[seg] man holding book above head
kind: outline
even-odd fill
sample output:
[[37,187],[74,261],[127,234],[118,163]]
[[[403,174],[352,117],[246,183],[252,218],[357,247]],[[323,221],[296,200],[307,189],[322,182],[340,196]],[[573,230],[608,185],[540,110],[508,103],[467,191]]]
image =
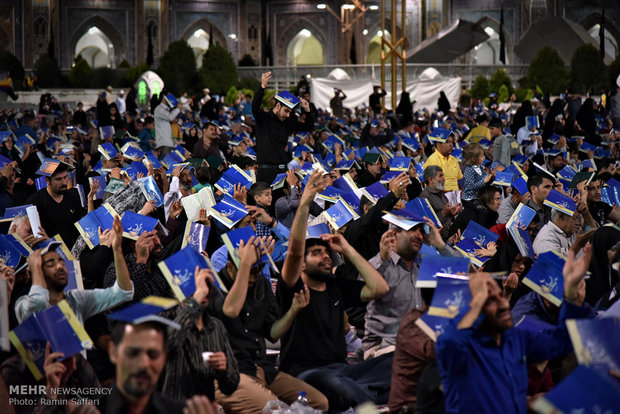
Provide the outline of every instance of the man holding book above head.
[[[303,131],[312,131],[314,127],[314,120],[311,114],[309,104],[305,99],[296,97],[287,91],[282,91],[275,95],[275,104],[271,111],[265,111],[261,109],[262,100],[268,83],[271,78],[271,71],[261,74],[261,84],[254,96],[252,104],[252,112],[255,122],[256,147],[258,168],[257,181],[271,183],[278,174],[286,171],[286,165],[290,160],[290,155],[286,150],[289,136],[294,132]],[[295,115],[291,116],[299,103],[305,115],[305,120],[301,123]]]
[[497,282],[484,273],[469,274],[469,286],[472,297],[467,310],[463,310],[447,327],[437,340],[436,353],[445,396],[445,413],[527,413],[528,364],[540,362],[570,353],[573,349],[565,323],[567,319],[590,317],[590,307],[584,303],[585,293],[585,277],[592,253],[592,247],[587,245],[581,258],[575,260],[571,251],[562,269],[563,285],[563,300],[557,327],[534,331],[514,327],[508,299],[504,298]]
[[52,236],[59,234],[67,245],[71,248],[80,234],[74,225],[85,213],[78,191],[74,188],[68,189],[69,182],[68,175],[70,166],[57,160],[50,159],[42,164],[37,173],[44,176],[47,186],[28,197],[27,204],[36,205],[41,221],[41,226],[47,234]]
[[617,206],[612,206],[602,201],[601,202],[602,194],[601,190],[603,186],[604,182],[596,177],[586,186],[587,194],[587,202],[589,211],[599,226],[603,226],[608,222],[616,223],[620,222],[620,208]]
[[356,184],[360,187],[366,187],[380,180],[381,172],[381,154],[372,152],[367,152],[362,158],[362,168],[357,176],[356,180]]
[[543,203],[553,188],[554,182],[549,175],[541,174],[534,174],[529,176],[527,183],[527,187],[531,196],[529,200],[526,204],[529,207],[535,210],[539,218],[536,230],[532,236],[532,240],[534,239],[542,227],[550,221],[551,217],[551,208]]
[[171,122],[179,115],[182,104],[175,98],[173,94],[163,90],[160,94],[161,99],[159,104],[154,110],[155,132],[155,147],[159,152],[159,158],[162,159],[171,152],[173,151],[176,145],[173,138],[172,131]]
[[[319,171],[313,171],[306,185],[291,230],[288,249],[277,291],[280,306],[285,309],[290,307],[299,291],[309,289],[309,304],[297,315],[290,329],[283,335],[280,365],[282,370],[314,386],[328,398],[330,409],[342,411],[369,400],[378,403],[386,403],[391,379],[391,358],[387,355],[348,366],[345,361],[346,353],[344,318],[344,308],[381,297],[389,291],[389,286],[380,274],[339,234],[323,234],[320,239],[314,238],[306,240],[309,207],[315,196],[327,186],[327,178]],[[332,269],[334,253],[342,254],[355,266],[361,277],[361,281],[344,278]]]
[[120,248],[122,237],[122,226],[117,216],[114,221],[113,233],[114,265],[117,277],[112,282],[107,289],[83,290],[69,290],[65,294],[64,290],[68,282],[68,272],[63,259],[54,249],[58,247],[60,243],[53,243],[45,249],[36,250],[28,256],[28,265],[32,279],[32,286],[28,294],[19,298],[16,303],[16,315],[20,323],[34,313],[47,309],[65,299],[81,323],[92,316],[133,299],[134,291],[127,267]]
[[458,180],[462,179],[463,175],[458,160],[451,154],[453,150],[456,138],[451,131],[441,128],[435,128],[428,136],[429,140],[435,143],[435,150],[427,160],[424,165],[426,167],[433,165],[439,166],[443,171],[445,178],[445,191],[452,191],[459,190]]

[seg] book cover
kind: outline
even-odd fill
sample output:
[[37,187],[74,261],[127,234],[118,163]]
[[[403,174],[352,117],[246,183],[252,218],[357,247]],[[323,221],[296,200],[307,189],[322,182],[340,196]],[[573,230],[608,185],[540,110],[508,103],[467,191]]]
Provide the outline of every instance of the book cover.
[[586,182],[586,186],[590,184],[591,180],[593,179],[596,174],[595,172],[581,171],[577,173],[570,179],[570,183],[569,188],[574,189],[572,188],[577,188],[578,184],[584,181]]
[[537,412],[543,414],[572,413],[617,413],[620,406],[620,392],[617,383],[593,369],[585,366],[579,366],[574,370],[550,391],[534,401],[531,407]]
[[193,222],[188,220],[186,223],[181,249],[189,246],[199,253],[205,251],[210,231],[210,227],[202,224],[198,222]]
[[331,234],[331,231],[329,227],[326,223],[320,223],[312,226],[308,226],[306,232],[306,239],[315,238],[320,238],[324,234]]
[[[238,254],[238,250],[241,240],[247,242],[252,236],[256,237],[256,234],[250,226],[244,226],[223,234],[222,239],[228,251],[229,257],[238,268],[240,263],[240,259]],[[267,253],[260,257],[259,261],[255,266],[262,263],[268,263],[273,270],[277,273],[280,273],[270,255]]]
[[361,168],[358,163],[354,160],[343,160],[338,163],[334,168],[334,169],[339,170],[345,170],[347,171],[353,168],[357,169]]
[[461,241],[454,246],[459,251],[469,257],[474,264],[479,267],[491,257],[477,256],[475,252],[476,250],[484,248],[491,242],[496,242],[499,236],[495,233],[487,229],[474,221],[470,221],[461,237]]
[[426,198],[422,198],[418,197],[406,203],[406,208],[419,216],[429,218],[439,230],[442,226],[442,225],[439,219],[430,203]]
[[244,205],[231,197],[227,195],[225,195],[220,202],[211,207],[209,211],[210,215],[230,229],[245,217],[249,213],[246,209]]
[[578,363],[592,368],[597,370],[604,375],[608,375],[611,369],[620,372],[620,349],[617,344],[620,343],[620,318],[614,317],[602,317],[595,319],[571,319],[566,321],[566,325],[571,339]]
[[184,159],[177,153],[173,151],[166,155],[161,162],[166,168],[169,168],[175,164],[180,164],[184,162]]
[[584,142],[580,145],[579,150],[579,151],[584,152],[586,153],[590,151],[595,152],[597,148],[595,145],[585,142]]
[[109,203],[104,203],[102,206],[87,214],[75,224],[76,227],[90,249],[92,249],[99,244],[98,228],[101,228],[101,231],[112,228],[114,216],[118,215]]
[[125,182],[123,180],[112,178],[110,178],[110,180],[104,190],[104,192],[108,193],[115,194],[123,190],[125,186]]
[[195,282],[195,269],[197,265],[201,269],[208,268],[205,258],[190,247],[188,246],[169,257],[163,261],[157,264],[169,284],[177,300],[182,301],[191,296],[196,291]]
[[416,214],[405,208],[400,210],[385,211],[382,219],[403,229],[407,231],[416,226],[420,224],[425,223],[424,218]]
[[343,175],[333,182],[332,185],[337,188],[345,192],[350,192],[359,191],[359,190],[353,179],[351,177],[349,173]]
[[565,195],[554,189],[551,189],[550,193],[544,201],[543,204],[560,211],[570,216],[572,216],[576,210],[576,205],[574,200],[568,196]]
[[463,310],[468,308],[472,297],[469,288],[469,275],[437,274],[437,285],[428,312],[429,315],[442,317],[452,319],[458,315]]
[[105,126],[99,127],[99,129],[101,140],[105,140],[108,139],[113,138],[115,131],[114,127],[110,125],[109,126]]
[[0,234],[0,260],[2,260],[6,266],[12,266],[15,270],[16,274],[22,266],[20,266],[20,263],[23,263],[22,258],[22,254],[17,246],[12,242],[10,240],[11,235]]
[[160,220],[149,216],[142,215],[132,211],[127,210],[122,214],[121,222],[123,229],[123,237],[125,237],[136,241],[140,235],[145,232],[152,232],[158,225]]
[[360,209],[360,198],[353,192],[342,192],[344,193],[340,194],[339,199],[343,201],[347,206],[355,212],[358,217],[361,216]]
[[449,274],[467,274],[469,270],[470,260],[469,258],[461,257],[451,257],[443,256],[430,255],[426,256],[422,256],[417,279],[415,285],[416,288],[435,288],[437,285],[437,281],[436,274],[440,273]]
[[67,284],[63,290],[65,293],[71,290],[84,290],[84,286],[80,263],[78,260],[65,260],[65,266],[67,270]]
[[7,207],[5,210],[4,216],[0,219],[0,222],[4,222],[11,221],[16,217],[19,215],[27,215],[27,208],[32,206],[34,205],[29,204],[28,205],[24,205],[11,207]]
[[562,271],[565,260],[561,255],[553,251],[549,251],[539,255],[534,263],[521,282],[532,289],[555,305],[560,306],[563,300],[563,278]]
[[286,181],[287,175],[287,173],[278,173],[271,184],[272,190],[276,190],[282,188],[284,185]]
[[374,204],[380,199],[388,194],[389,192],[381,182],[378,181],[373,184],[361,189],[362,193]]
[[578,172],[574,170],[572,166],[568,165],[566,165],[566,166],[556,173],[556,177],[563,178],[570,181],[574,178],[577,173]]
[[522,256],[527,257],[534,259],[536,256],[533,246],[531,238],[527,230],[517,226],[512,227],[506,227],[509,233],[515,242]]
[[384,184],[388,184],[391,180],[399,176],[399,175],[403,172],[399,171],[388,170],[380,179],[380,183]]
[[596,171],[597,169],[596,165],[592,159],[586,159],[586,160],[579,162],[577,165],[579,171],[586,171],[589,169]]
[[154,154],[152,150],[145,154],[145,156],[142,161],[147,167],[152,166],[154,170],[155,169],[162,167],[162,165],[155,154]]
[[333,134],[328,136],[326,140],[323,142],[323,146],[331,152],[334,153],[335,151],[335,146],[336,144],[340,144],[344,149],[345,145],[344,141],[337,136]]
[[344,192],[341,190],[333,186],[329,185],[322,192],[317,195],[320,199],[333,203],[335,203],[338,199]]
[[517,207],[508,221],[506,225],[507,228],[514,227],[520,227],[522,226],[527,227],[531,222],[536,215],[536,211],[522,203],[520,203]]
[[394,157],[390,162],[389,166],[391,171],[393,171],[408,172],[412,161],[411,157]]
[[133,180],[138,180],[140,173],[145,178],[148,174],[148,169],[142,162],[138,161],[132,161],[128,166],[123,169],[126,175]]
[[534,115],[535,116],[527,116],[526,119],[526,126],[528,130],[532,130],[533,128],[538,129],[540,129],[540,125],[538,116]]
[[181,326],[177,323],[169,320],[157,315],[159,313],[172,308],[178,305],[177,300],[154,296],[149,296],[140,301],[115,312],[110,313],[107,317],[112,320],[122,321],[134,324],[139,324],[152,321],[156,321],[170,326],[180,330]]
[[511,186],[513,177],[513,173],[503,170],[505,171],[497,171],[495,174],[495,179],[493,183],[491,184],[499,186],[507,187]]
[[101,154],[106,160],[109,160],[116,157],[118,153],[118,151],[114,144],[110,143],[105,143],[98,146],[98,150]]
[[44,364],[46,344],[50,342],[52,352],[62,352],[65,359],[70,357],[85,349],[90,349],[94,344],[65,300],[63,300],[50,308],[32,315],[8,334],[10,340],[37,381],[43,378],[44,372]]
[[161,192],[153,176],[147,176],[140,180],[139,185],[142,193],[145,197],[147,201],[151,201],[155,202],[155,206],[159,208],[164,204],[164,197]]
[[322,214],[330,225],[336,230],[337,230],[346,225],[349,221],[354,220],[359,217],[355,211],[350,208],[347,204],[340,200],[338,200],[333,206],[323,212]]
[[134,161],[141,161],[145,154],[135,143],[127,142],[121,149],[123,156]]
[[88,177],[89,183],[92,188],[94,182],[98,182],[98,187],[94,197],[95,200],[99,200],[103,199],[105,191],[107,184],[106,178],[107,177],[99,175],[101,176],[96,176]]
[[515,178],[512,183],[512,187],[517,190],[519,194],[523,195],[528,194],[529,190],[527,186],[527,182],[524,178],[524,177],[520,176],[520,177]]

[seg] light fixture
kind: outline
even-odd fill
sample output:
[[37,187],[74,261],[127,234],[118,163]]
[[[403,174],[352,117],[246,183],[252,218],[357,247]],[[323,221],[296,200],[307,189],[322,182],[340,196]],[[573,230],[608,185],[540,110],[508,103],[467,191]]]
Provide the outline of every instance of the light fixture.
[[365,36],[368,34],[368,30],[366,29],[364,29],[362,33],[363,33],[364,37]]
[[316,5],[317,9],[321,9],[322,10],[327,8],[327,5],[323,3],[320,3]]
[[369,6],[369,10],[375,11],[379,9],[379,6],[375,4]]
[[311,32],[310,31],[306,29],[302,29],[300,32],[300,36],[307,38],[311,36]]
[[233,33],[231,34],[230,34],[227,36],[233,40],[235,40],[237,37],[237,35]]
[[350,10],[355,8],[355,5],[351,4],[346,4],[342,5],[342,8],[346,10]]
[[96,27],[91,27],[88,31],[89,34],[92,35],[96,34],[98,30]]
[[383,31],[381,30],[380,29],[377,33],[377,34],[379,37],[383,37]]

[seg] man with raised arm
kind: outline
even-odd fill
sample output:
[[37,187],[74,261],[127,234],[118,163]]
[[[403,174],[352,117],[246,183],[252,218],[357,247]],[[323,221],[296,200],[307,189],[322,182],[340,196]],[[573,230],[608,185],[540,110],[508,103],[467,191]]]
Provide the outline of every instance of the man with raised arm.
[[[291,230],[288,250],[282,272],[282,279],[278,281],[278,296],[282,309],[289,309],[295,294],[307,286],[310,294],[309,304],[298,313],[289,330],[282,338],[281,369],[305,381],[319,390],[328,398],[330,410],[343,410],[369,400],[379,403],[387,402],[391,377],[391,354],[353,365],[345,364],[346,352],[344,321],[344,308],[360,302],[367,302],[385,295],[390,288],[381,275],[339,234],[323,235],[321,239],[306,240],[306,233],[309,208],[316,195],[326,187],[328,179],[316,170],[311,175],[302,195]],[[339,271],[333,272],[331,256],[335,253],[342,254],[355,266],[363,281],[351,280],[339,277]]]

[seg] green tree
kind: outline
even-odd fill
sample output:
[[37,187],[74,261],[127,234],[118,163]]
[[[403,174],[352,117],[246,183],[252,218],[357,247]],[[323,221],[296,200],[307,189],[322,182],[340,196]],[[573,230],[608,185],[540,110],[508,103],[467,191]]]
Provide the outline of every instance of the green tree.
[[85,59],[78,55],[74,62],[69,74],[69,82],[75,87],[82,88],[89,87],[90,79],[92,75],[92,70]]
[[227,92],[225,98],[224,102],[229,106],[234,105],[237,99],[239,94],[239,90],[234,86],[231,86]]
[[192,48],[189,45],[185,40],[178,40],[169,44],[168,48],[162,57],[159,64],[158,73],[164,82],[166,89],[178,96],[185,92],[191,91],[196,88],[196,63]]
[[555,49],[549,46],[544,46],[539,51],[531,63],[528,72],[526,85],[533,88],[538,86],[545,92],[552,94],[558,94],[564,91],[568,84],[569,77],[563,61]]
[[8,51],[0,51],[0,71],[8,71],[13,81],[13,89],[20,89],[25,78],[25,72],[23,66],[21,62],[18,58]]
[[39,86],[44,88],[51,87],[59,87],[62,83],[62,75],[56,60],[51,58],[46,54],[41,54],[35,63],[34,68],[36,73]]
[[240,67],[244,67],[257,66],[257,64],[250,54],[245,54],[240,60],[238,66]]
[[131,85],[133,85],[143,73],[151,69],[149,65],[147,63],[143,62],[142,62],[130,68],[130,69],[126,76],[126,82]]
[[489,81],[489,91],[488,89],[489,94],[493,92],[499,94],[501,85],[505,85],[508,92],[508,96],[512,94],[514,90],[511,79],[507,72],[503,68],[498,68],[492,75]]
[[200,70],[200,73],[204,86],[209,87],[213,94],[224,95],[231,86],[235,86],[238,82],[237,69],[231,53],[218,43],[216,43],[207,50],[203,56],[203,64]]
[[487,78],[482,75],[478,75],[472,87],[470,92],[471,96],[475,99],[482,99],[488,96],[489,83]]
[[499,88],[497,95],[498,95],[497,101],[500,103],[506,102],[508,101],[510,96],[509,93],[508,89],[506,85],[502,84]]
[[574,53],[571,60],[570,81],[571,86],[576,93],[584,93],[588,91],[597,92],[606,86],[607,75],[606,73],[607,69],[601,56],[598,49],[594,46],[590,44],[586,44],[577,48]]
[[256,91],[260,85],[260,80],[257,79],[252,77],[245,77],[241,79],[240,80],[238,86],[239,89],[249,89],[252,91]]

